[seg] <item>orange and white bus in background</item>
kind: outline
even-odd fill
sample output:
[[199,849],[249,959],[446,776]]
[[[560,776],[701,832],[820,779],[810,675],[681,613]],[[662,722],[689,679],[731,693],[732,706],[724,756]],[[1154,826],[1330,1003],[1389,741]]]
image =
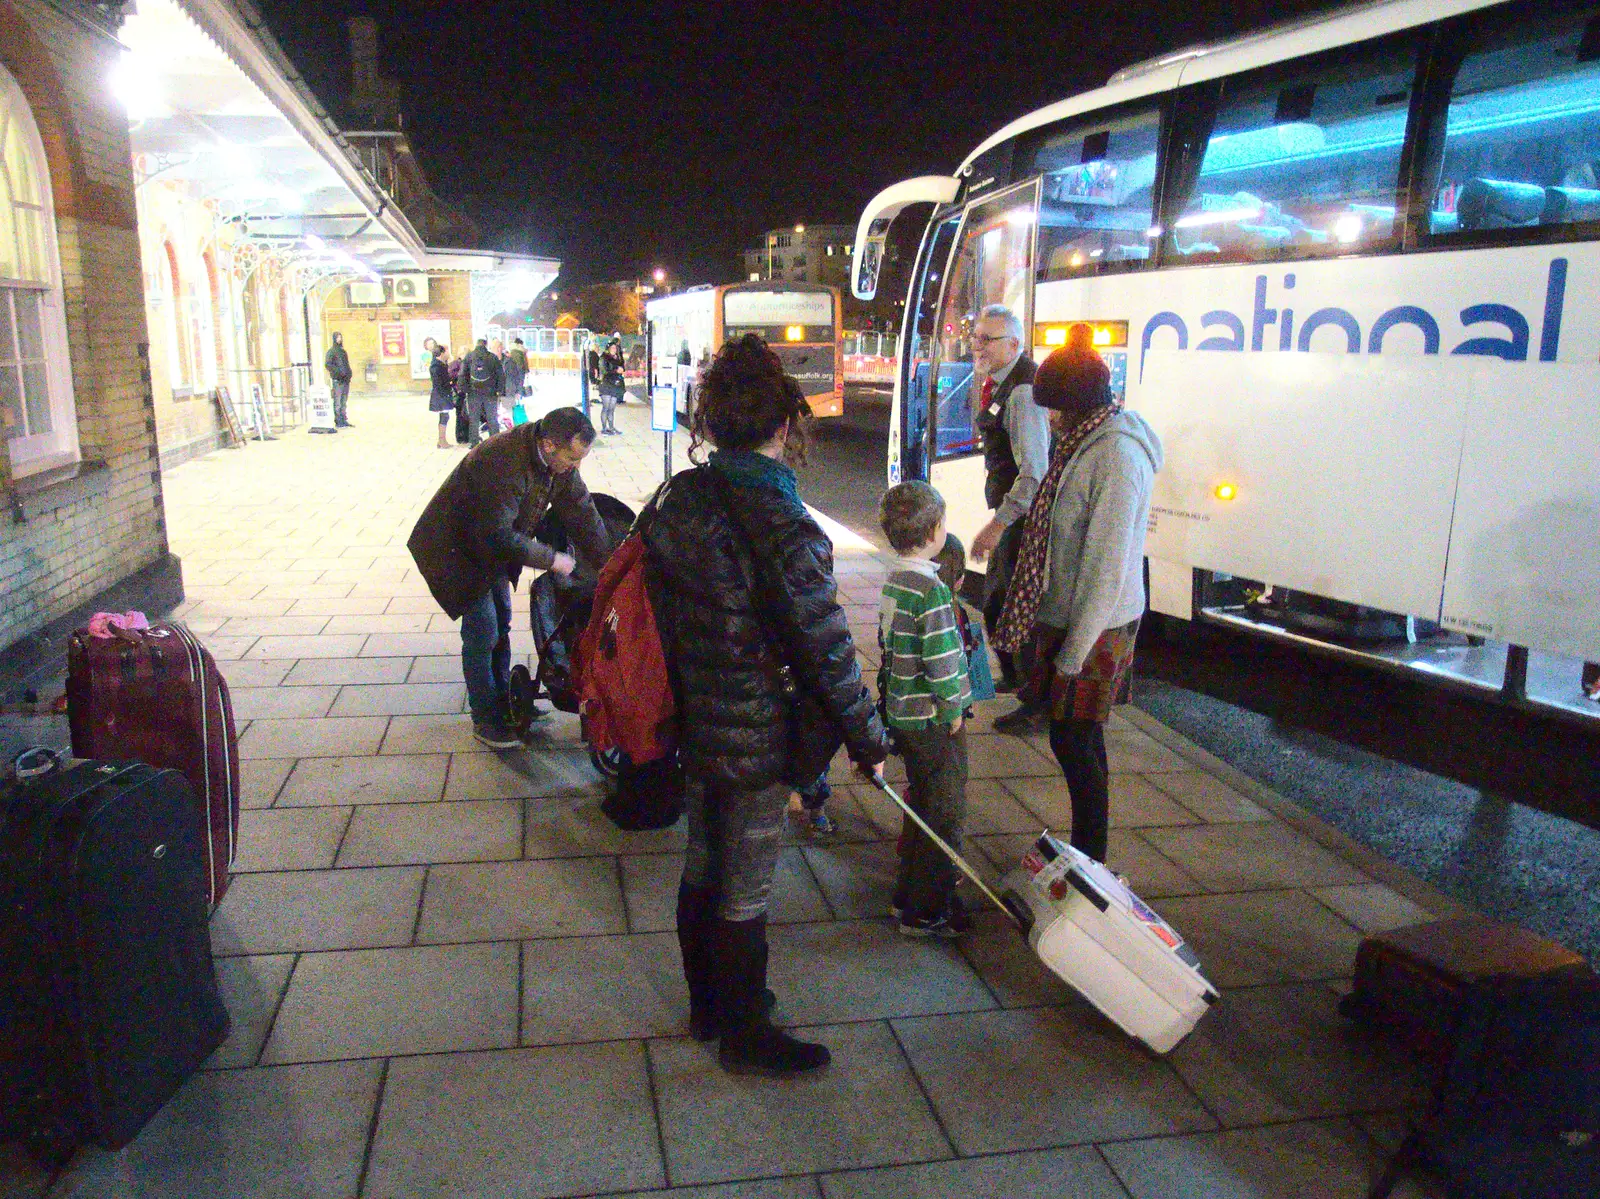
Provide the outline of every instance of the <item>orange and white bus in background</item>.
[[721,286],[701,286],[648,302],[645,317],[654,329],[654,355],[658,382],[671,382],[682,351],[687,348],[692,364],[697,368],[726,342],[753,332],[767,340],[806,395],[814,417],[835,417],[843,415],[844,364],[841,351],[842,307],[838,288],[801,283],[755,282]]
[[845,331],[842,340],[842,354],[844,366],[845,383],[872,387],[893,388],[895,379],[898,357],[898,334],[891,332]]

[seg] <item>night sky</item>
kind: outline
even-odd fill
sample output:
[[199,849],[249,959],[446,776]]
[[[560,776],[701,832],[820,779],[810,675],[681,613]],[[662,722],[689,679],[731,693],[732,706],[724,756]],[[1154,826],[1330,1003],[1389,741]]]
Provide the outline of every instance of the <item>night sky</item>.
[[738,277],[736,253],[766,228],[798,222],[854,224],[864,203],[884,185],[921,173],[949,173],[986,136],[1028,111],[1100,84],[1123,65],[1178,47],[1243,32],[1327,4],[1295,0],[1171,0],[1163,5],[857,3],[596,6],[582,0],[559,7],[499,0],[256,0],[276,35],[330,110],[339,115],[349,76],[346,17],[363,11],[381,23],[383,70],[401,80],[411,139],[439,194],[469,210],[484,225],[486,245],[556,255],[566,262],[562,285],[632,277],[665,265],[678,283],[725,282]]

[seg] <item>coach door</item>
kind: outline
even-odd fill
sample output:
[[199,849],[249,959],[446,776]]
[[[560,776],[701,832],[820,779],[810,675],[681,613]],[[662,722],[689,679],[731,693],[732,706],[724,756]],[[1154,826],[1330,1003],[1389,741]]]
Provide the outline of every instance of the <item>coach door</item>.
[[981,383],[974,377],[973,334],[982,309],[1001,303],[1015,312],[1023,324],[1022,350],[1030,346],[1038,181],[1034,180],[969,204],[947,276],[935,326],[930,374],[930,481],[946,497],[949,529],[968,545],[990,516],[984,501],[984,469],[977,420]]

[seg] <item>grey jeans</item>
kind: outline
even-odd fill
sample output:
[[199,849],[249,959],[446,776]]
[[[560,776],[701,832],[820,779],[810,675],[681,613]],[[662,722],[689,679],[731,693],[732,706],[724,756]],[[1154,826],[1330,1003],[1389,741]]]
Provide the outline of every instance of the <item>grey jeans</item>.
[[686,788],[687,842],[683,885],[693,889],[715,888],[718,895],[718,916],[729,921],[751,920],[766,913],[785,826],[790,787],[782,782],[758,791],[726,791],[689,780]]
[[[896,751],[904,758],[908,775],[907,802],[939,836],[959,852],[965,822],[968,767],[966,728],[951,737],[947,726],[937,725],[921,730],[893,730]],[[945,914],[957,882],[957,869],[936,845],[908,819],[900,843],[900,862],[895,895],[909,916],[926,917]]]

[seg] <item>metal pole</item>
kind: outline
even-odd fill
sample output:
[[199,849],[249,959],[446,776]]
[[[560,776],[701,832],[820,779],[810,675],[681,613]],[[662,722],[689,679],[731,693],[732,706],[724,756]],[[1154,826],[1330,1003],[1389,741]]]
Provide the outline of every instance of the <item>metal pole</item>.
[[311,365],[314,361],[309,300],[309,291],[304,291],[302,295],[302,310],[305,344],[307,359],[307,370],[309,374],[312,369]]
[[589,356],[594,340],[592,335],[582,341],[579,353],[579,368],[581,408],[586,418],[590,416],[590,401]]

